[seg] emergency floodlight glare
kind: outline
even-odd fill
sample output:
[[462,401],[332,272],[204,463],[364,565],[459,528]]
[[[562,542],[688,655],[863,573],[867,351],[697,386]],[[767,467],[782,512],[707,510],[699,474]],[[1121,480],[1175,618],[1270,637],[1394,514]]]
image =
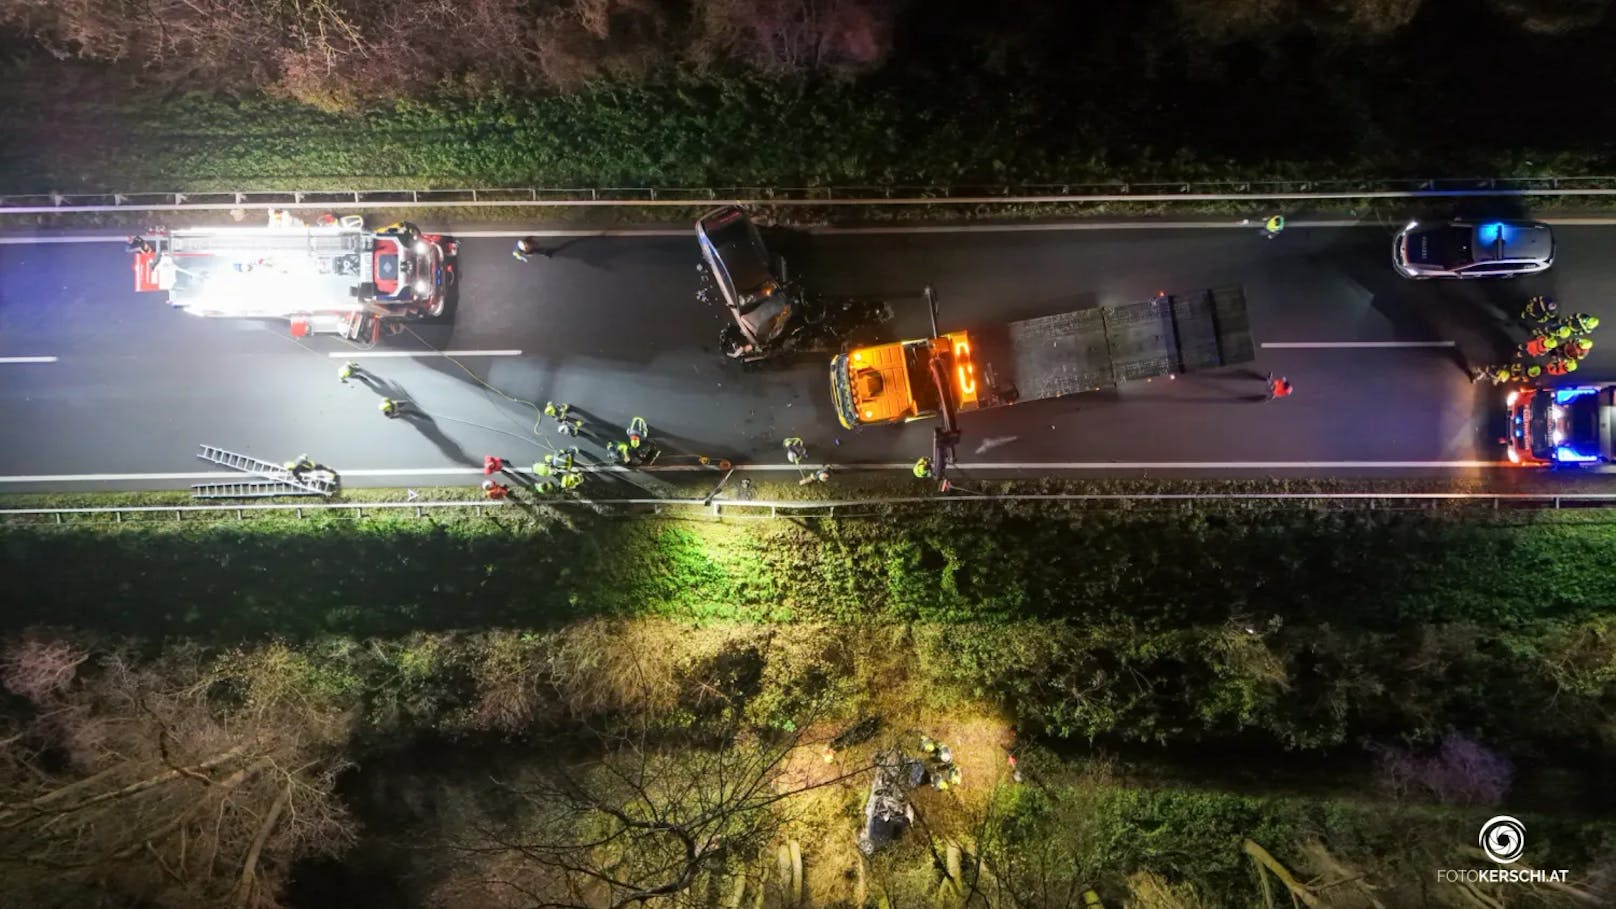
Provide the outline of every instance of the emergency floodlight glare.
[[1555,459],[1560,462],[1567,463],[1586,463],[1598,460],[1597,456],[1583,454],[1568,446],[1563,445],[1555,449]]

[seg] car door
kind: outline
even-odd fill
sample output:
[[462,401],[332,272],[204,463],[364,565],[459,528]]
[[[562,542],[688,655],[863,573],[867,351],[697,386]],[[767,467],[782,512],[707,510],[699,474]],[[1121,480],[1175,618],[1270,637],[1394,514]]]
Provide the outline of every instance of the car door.
[[1515,277],[1536,267],[1531,263],[1511,262],[1486,262],[1474,264],[1460,268],[1456,272],[1461,278],[1502,278]]

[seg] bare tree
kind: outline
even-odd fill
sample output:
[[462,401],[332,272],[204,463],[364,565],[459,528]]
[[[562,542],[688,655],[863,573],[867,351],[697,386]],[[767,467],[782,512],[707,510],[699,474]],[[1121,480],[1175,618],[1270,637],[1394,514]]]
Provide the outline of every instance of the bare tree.
[[1385,746],[1373,749],[1376,765],[1376,783],[1395,798],[1419,793],[1446,804],[1489,806],[1501,803],[1510,788],[1514,775],[1514,765],[1504,756],[1465,736],[1454,734],[1447,736],[1435,753],[1423,754],[1397,746]]
[[560,89],[575,89],[599,79],[635,79],[647,74],[655,67],[671,60],[673,26],[662,4],[649,0],[564,0],[540,20],[537,36],[538,65],[548,83]]
[[1596,25],[1604,19],[1610,7],[1610,0],[1489,0],[1489,4],[1502,15],[1515,21],[1526,31],[1544,34],[1560,34]]
[[792,819],[791,800],[871,768],[830,766],[804,746],[800,733],[767,735],[744,728],[738,704],[712,720],[674,727],[643,717],[618,730],[595,729],[568,754],[559,755],[520,777],[494,786],[491,811],[479,812],[465,824],[471,832],[451,838],[457,865],[433,896],[438,904],[610,909],[662,901],[674,906],[698,901],[707,888],[753,864]]
[[[33,640],[8,647],[2,662],[7,689],[28,698],[33,712],[13,743],[18,768],[0,783],[0,904],[29,906],[79,902],[96,892],[176,906],[271,906],[290,863],[301,855],[340,850],[352,837],[351,826],[331,793],[350,725],[343,707],[319,688],[318,673],[305,659],[278,645],[213,659],[191,649],[172,650],[159,660],[143,662],[122,651],[88,654]],[[38,667],[71,662],[76,671],[69,683]]]
[[891,49],[896,8],[893,0],[699,0],[694,8],[698,34],[696,57],[704,63],[730,57],[775,74],[797,76],[827,73],[850,73],[872,68],[884,61]]
[[1216,41],[1234,41],[1257,35],[1301,28],[1367,40],[1389,36],[1410,23],[1420,8],[1421,0],[1322,0],[1304,3],[1299,0],[1174,0],[1180,18],[1196,37]]

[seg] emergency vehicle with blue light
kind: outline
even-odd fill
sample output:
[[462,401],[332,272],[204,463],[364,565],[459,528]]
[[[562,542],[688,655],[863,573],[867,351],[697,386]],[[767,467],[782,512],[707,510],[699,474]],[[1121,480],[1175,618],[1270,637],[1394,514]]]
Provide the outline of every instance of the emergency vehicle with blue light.
[[1408,223],[1394,238],[1392,249],[1393,266],[1399,274],[1412,279],[1447,278],[1510,278],[1547,271],[1554,262],[1555,245],[1552,229],[1542,222],[1520,220],[1452,221],[1427,224],[1416,220]]
[[1569,467],[1608,464],[1616,459],[1612,425],[1613,415],[1616,411],[1616,385],[1574,385],[1549,388],[1524,387],[1510,391],[1506,398],[1507,422],[1506,453],[1510,462],[1525,466],[1558,466]]

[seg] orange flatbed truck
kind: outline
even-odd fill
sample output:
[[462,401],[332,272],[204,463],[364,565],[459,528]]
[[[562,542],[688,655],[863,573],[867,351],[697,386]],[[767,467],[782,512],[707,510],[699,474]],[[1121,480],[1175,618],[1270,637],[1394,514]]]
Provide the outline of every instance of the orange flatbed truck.
[[945,434],[957,433],[953,418],[961,413],[1103,389],[1127,381],[1212,369],[1254,360],[1254,349],[1242,288],[1229,287],[1156,297],[1128,304],[1090,308],[976,329],[937,333],[934,318],[933,337],[853,348],[831,360],[830,378],[834,403],[841,424],[848,429],[941,417]]

